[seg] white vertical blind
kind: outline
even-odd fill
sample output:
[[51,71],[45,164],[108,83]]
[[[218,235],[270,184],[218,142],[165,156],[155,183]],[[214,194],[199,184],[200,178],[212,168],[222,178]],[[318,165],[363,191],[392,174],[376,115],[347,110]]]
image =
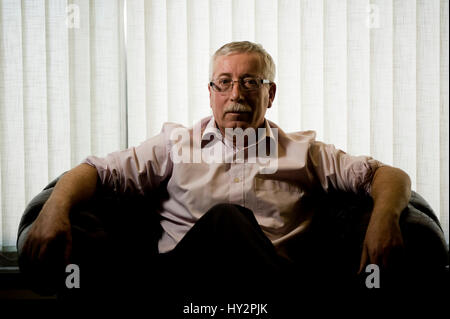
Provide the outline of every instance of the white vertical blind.
[[394,107],[393,122],[394,122],[393,131],[394,144],[393,153],[394,157],[393,164],[398,165],[410,175],[412,182],[412,188],[417,190],[416,183],[416,109],[416,5],[415,1],[404,0],[394,2],[393,15],[393,66],[393,103]]
[[210,56],[220,47],[224,44],[229,42],[233,40],[232,32],[233,28],[232,27],[233,20],[232,19],[233,12],[232,7],[232,0],[209,0],[210,11],[210,28],[209,32],[210,52]]
[[[56,1],[34,0],[0,0],[0,176],[0,250],[15,250],[18,223],[27,203],[51,180],[72,167],[80,163],[82,159],[91,154],[105,155],[109,152],[125,147],[125,101],[123,39],[123,2],[106,0],[92,2],[88,0],[71,1],[61,0]],[[75,14],[79,20],[71,19]]]
[[[302,86],[301,79],[301,39],[300,2],[293,0],[280,0],[278,3],[278,58],[275,62],[277,66],[277,77],[275,82],[277,83],[277,91],[276,100],[278,101],[277,110],[273,109],[270,112],[277,112],[278,121],[284,130],[288,132],[301,129],[301,105],[300,105],[302,94],[301,90]],[[284,111],[289,109],[289,112]]]
[[22,23],[22,42],[23,54],[22,58],[23,68],[23,82],[22,86],[23,94],[23,106],[24,152],[25,194],[25,198],[29,199],[39,191],[40,186],[34,183],[35,180],[44,180],[48,178],[48,132],[47,103],[48,99],[47,90],[47,56],[45,0],[39,1],[29,1],[22,4],[22,21],[29,21],[25,24]]
[[324,140],[343,150],[347,149],[347,80],[347,2],[344,0],[336,1],[324,1],[324,32],[323,36],[324,48],[324,71],[323,69],[324,85],[323,97],[324,103]]
[[417,31],[416,46],[417,50],[416,57],[416,143],[416,178],[417,191],[425,197],[433,208],[439,209],[441,193],[435,189],[439,189],[440,179],[440,165],[439,160],[440,146],[439,142],[440,138],[440,116],[439,112],[440,108],[440,27],[440,0],[422,0],[416,2],[416,19]]
[[440,201],[439,212],[441,224],[444,225],[444,229],[446,233],[447,244],[449,241],[449,184],[449,18],[449,0],[442,0],[440,3],[440,110],[439,114],[440,118],[440,134],[439,138],[440,150],[439,162],[440,168],[440,182],[439,187]]
[[[47,3],[46,35],[47,47],[46,51],[47,57],[47,68],[46,72],[47,80],[47,99],[46,104],[47,114],[43,115],[48,118],[48,164],[48,174],[47,179],[56,176],[71,166],[71,134],[70,85],[69,76],[70,72],[69,45],[68,29],[65,22],[66,12],[66,6],[65,2],[51,1]],[[32,180],[36,193],[43,187]],[[31,196],[36,194],[34,191]]]
[[124,98],[125,94],[121,79],[124,75],[123,64],[123,28],[121,24],[123,12],[123,5],[122,1],[97,0],[89,2],[90,6],[89,12],[91,20],[90,36],[91,92],[91,151],[96,154],[105,155],[112,150],[116,150],[125,147],[125,133]]
[[23,53],[22,36],[22,13],[21,3],[13,0],[0,2],[0,28],[1,32],[0,45],[0,145],[1,182],[0,233],[0,249],[6,247],[15,245],[15,241],[18,219],[24,207],[25,201],[25,142],[24,117],[24,99],[23,95],[24,71],[22,60]]
[[381,161],[387,163],[393,163],[393,150],[394,146],[393,139],[393,75],[393,7],[390,0],[373,0],[369,6],[369,19],[366,21],[370,31],[370,104],[370,111],[369,116],[371,121],[370,132],[370,153],[377,154],[377,158]]
[[232,36],[234,41],[241,41],[243,40],[254,41],[255,35],[255,0],[248,0],[244,1],[240,0],[232,0]]
[[301,70],[300,74],[301,94],[301,102],[300,106],[301,112],[301,130],[315,130],[317,133],[317,138],[323,141],[324,102],[323,95],[316,92],[323,92],[324,75],[323,36],[323,2],[314,0],[301,1],[301,15],[300,19],[301,25]]
[[[255,9],[255,41],[263,45],[263,46],[271,55],[274,61],[278,61],[278,13],[278,0],[258,0]],[[278,99],[275,99],[271,108],[266,112],[266,117],[275,122],[278,122]],[[276,74],[277,79],[278,74]]]
[[136,145],[141,142],[142,138],[155,132],[147,132],[147,120],[149,123],[151,119],[147,119],[147,98],[146,96],[147,84],[146,70],[148,62],[145,56],[146,50],[146,46],[145,3],[141,1],[127,1],[127,6],[126,10],[127,14],[127,33],[135,35],[131,37],[127,37],[126,48],[128,57],[133,51],[133,58],[127,60],[127,78],[128,96],[128,102],[127,115],[128,125],[132,124],[133,129],[128,132],[128,141],[129,145]]
[[167,14],[167,75],[168,85],[167,106],[169,114],[169,121],[180,123],[189,123],[188,90],[188,53],[187,30],[187,2],[183,0],[167,0],[166,4]]
[[[222,45],[233,40],[247,40],[259,42],[272,54],[277,66],[277,97],[267,116],[287,131],[314,129],[319,138],[355,155],[366,154],[403,169],[411,176],[414,189],[426,198],[440,218],[448,240],[448,162],[448,1],[442,0],[176,0],[80,0],[30,1],[0,0],[0,248],[14,248],[17,225],[26,203],[50,180],[91,154],[102,156],[111,151],[137,144],[159,132],[164,121],[172,121],[188,125],[211,113],[207,87],[209,79],[209,56]],[[79,26],[65,24],[77,11]]]
[[209,100],[207,88],[207,84],[203,80],[208,77],[209,67],[210,41],[209,43],[210,36],[209,27],[210,23],[209,14],[209,0],[194,0],[187,2],[187,34],[188,56],[188,70],[187,74],[188,88],[188,103],[189,109],[188,113],[190,125],[204,117],[208,112]]
[[347,151],[351,154],[357,155],[366,154],[370,154],[370,130],[371,126],[370,113],[370,28],[367,24],[369,0],[349,0],[347,3],[347,101]]
[[[91,153],[92,145],[91,139],[92,131],[90,124],[92,120],[91,111],[91,93],[95,92],[92,86],[91,75],[91,68],[93,65],[91,62],[91,52],[90,37],[92,24],[90,14],[90,3],[86,0],[75,0],[71,3],[74,9],[79,8],[79,23],[78,28],[74,28],[68,29],[67,24],[64,29],[67,29],[68,35],[69,76],[70,108],[70,119],[65,123],[70,123],[71,151],[71,164],[73,165],[81,161],[87,154]],[[67,21],[72,23],[72,20]]]
[[[153,133],[147,136],[154,135],[161,130],[161,122],[169,120],[168,99],[167,52],[168,52],[167,17],[166,5],[165,1],[159,0],[145,2],[145,17],[146,27],[145,31],[146,37],[146,44],[144,54],[147,62],[145,66],[147,82],[146,85],[148,110],[146,119],[149,121],[148,132]],[[127,56],[128,60],[133,59],[133,52],[129,52]],[[129,87],[128,94],[133,95],[133,87]],[[128,108],[135,107],[128,103]],[[142,142],[143,135],[138,139]],[[128,34],[127,37],[131,38],[132,34]],[[128,127],[132,127],[131,123]]]

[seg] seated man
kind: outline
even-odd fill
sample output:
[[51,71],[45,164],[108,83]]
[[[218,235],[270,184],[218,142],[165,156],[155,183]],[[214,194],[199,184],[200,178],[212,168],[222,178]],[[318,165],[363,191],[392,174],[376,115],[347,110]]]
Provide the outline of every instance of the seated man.
[[165,123],[160,134],[145,141],[141,145],[100,158],[92,156],[65,174],[59,181],[32,227],[23,250],[37,262],[45,257],[49,246],[57,240],[61,240],[60,257],[70,263],[71,233],[69,213],[73,206],[92,197],[97,188],[106,188],[118,194],[148,194],[164,186],[169,196],[162,202],[161,223],[163,233],[159,243],[159,255],[155,258],[164,286],[184,282],[176,289],[184,289],[187,293],[200,282],[202,289],[220,287],[226,291],[246,291],[246,287],[285,289],[295,280],[303,283],[310,275],[302,272],[303,262],[301,252],[288,249],[286,244],[306,231],[311,220],[311,211],[305,208],[304,199],[310,194],[331,189],[370,194],[374,203],[363,246],[359,271],[363,272],[369,263],[387,269],[403,244],[399,223],[400,214],[407,204],[411,193],[409,176],[401,170],[385,165],[370,157],[349,155],[333,146],[316,141],[314,132],[285,133],[275,124],[265,119],[266,110],[272,106],[276,93],[275,66],[271,57],[260,45],[245,41],[227,43],[212,56],[210,81],[208,88],[213,116],[204,119],[189,129],[172,123]]

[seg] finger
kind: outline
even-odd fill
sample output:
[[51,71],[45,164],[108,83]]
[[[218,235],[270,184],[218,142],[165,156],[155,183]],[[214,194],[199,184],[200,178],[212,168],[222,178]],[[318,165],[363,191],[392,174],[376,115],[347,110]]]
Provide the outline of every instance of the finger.
[[365,245],[364,245],[361,258],[359,271],[358,272],[358,276],[363,270],[363,269],[367,263],[367,259],[368,255],[367,250]]
[[49,243],[49,247],[48,251],[50,259],[51,260],[55,262],[59,265],[61,265],[65,262],[66,250],[68,242],[68,236],[66,233],[60,232]]
[[66,235],[68,236],[67,237],[66,244],[64,254],[64,260],[66,265],[70,264],[72,248],[72,237],[70,233]]
[[30,259],[31,255],[31,249],[30,245],[29,234],[28,234],[23,245],[22,250],[22,254],[26,259]]
[[35,254],[34,259],[35,262],[41,264],[46,262],[48,256],[50,251],[48,251],[52,249],[52,243],[41,243],[41,244],[36,246],[36,250]]
[[36,244],[33,238],[28,237],[27,251],[26,251],[29,261],[34,262],[32,263],[36,262],[37,259],[39,255],[39,246],[37,245]]
[[27,235],[27,239],[25,244],[26,248],[26,253],[29,260],[33,262],[37,260],[35,259],[38,258],[40,251],[39,252],[39,247],[36,243],[37,238],[34,236],[35,232],[35,224],[33,223]]
[[32,242],[30,241],[30,237],[28,236],[25,242],[20,255],[21,259],[22,267],[26,267],[28,269],[31,264],[33,261],[33,253]]

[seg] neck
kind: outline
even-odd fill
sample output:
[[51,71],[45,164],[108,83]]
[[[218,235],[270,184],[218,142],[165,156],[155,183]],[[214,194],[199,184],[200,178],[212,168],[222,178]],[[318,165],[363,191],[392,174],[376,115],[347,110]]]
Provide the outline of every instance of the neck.
[[[234,147],[247,147],[252,144],[256,143],[259,139],[258,132],[258,128],[266,128],[265,120],[263,120],[262,124],[257,128],[249,127],[251,129],[250,133],[248,130],[245,134],[237,134],[240,132],[244,133],[248,128],[236,131],[237,128],[222,128],[224,127],[219,128],[223,139],[227,139],[232,142]],[[229,131],[227,136],[226,131]],[[215,123],[217,128],[219,126]]]

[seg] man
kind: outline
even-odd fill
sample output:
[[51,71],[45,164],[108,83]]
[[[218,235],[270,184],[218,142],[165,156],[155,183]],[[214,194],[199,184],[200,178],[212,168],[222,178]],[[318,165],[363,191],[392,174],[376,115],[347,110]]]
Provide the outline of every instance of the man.
[[[165,124],[160,134],[135,147],[111,154],[104,158],[90,157],[82,164],[67,172],[59,181],[32,227],[24,250],[34,260],[44,259],[49,246],[57,239],[65,238],[65,251],[60,254],[69,260],[71,250],[71,237],[69,215],[71,207],[92,197],[98,187],[105,187],[119,194],[134,193],[145,195],[164,184],[170,197],[163,202],[162,221],[163,235],[159,242],[160,262],[170,268],[169,274],[182,274],[177,278],[192,279],[191,285],[203,274],[209,280],[214,280],[210,276],[225,278],[220,284],[235,283],[248,277],[254,285],[259,281],[275,283],[288,278],[278,276],[285,269],[293,267],[290,252],[283,249],[285,243],[304,232],[311,220],[310,212],[302,209],[303,197],[320,189],[327,191],[332,188],[358,193],[367,192],[373,197],[374,205],[364,241],[360,264],[360,273],[369,263],[388,268],[391,258],[403,244],[399,223],[400,214],[407,204],[410,196],[410,178],[403,171],[383,164],[369,157],[353,157],[333,147],[316,141],[313,132],[285,133],[273,123],[265,119],[266,110],[271,107],[276,93],[275,66],[269,54],[259,45],[247,41],[227,43],[215,53],[211,62],[211,81],[208,86],[213,117],[206,118],[187,131],[188,141],[180,141],[178,132],[184,128],[173,124]],[[276,143],[275,169],[261,170],[264,163],[258,158],[259,150],[269,148]],[[239,142],[241,135],[229,136],[228,132],[233,129],[242,132],[257,131],[257,141],[247,135]],[[221,161],[207,161],[208,155],[218,150]],[[180,160],[179,151],[192,150],[184,160]],[[201,152],[200,160],[192,160],[196,151]],[[201,142],[195,137],[199,131]],[[268,157],[274,159],[273,153]]]

